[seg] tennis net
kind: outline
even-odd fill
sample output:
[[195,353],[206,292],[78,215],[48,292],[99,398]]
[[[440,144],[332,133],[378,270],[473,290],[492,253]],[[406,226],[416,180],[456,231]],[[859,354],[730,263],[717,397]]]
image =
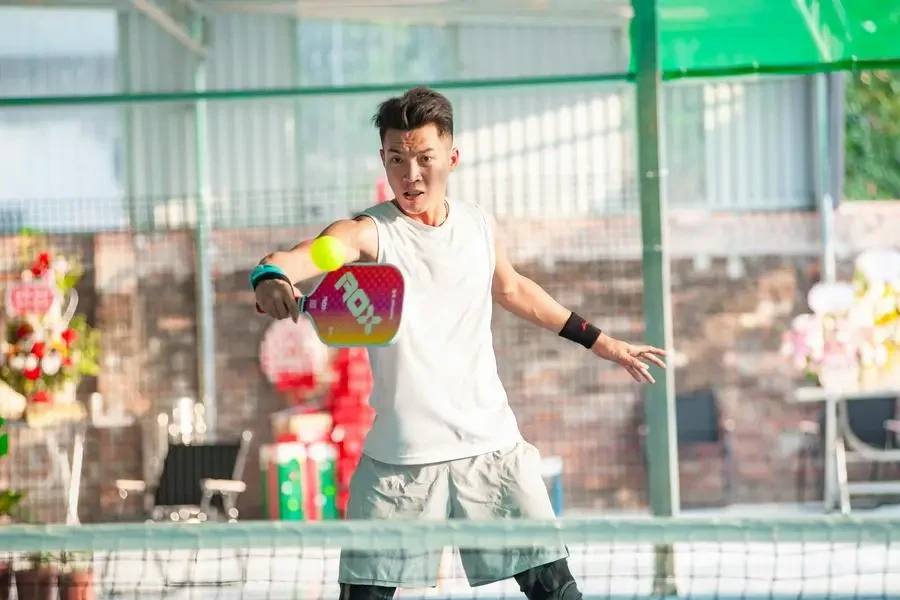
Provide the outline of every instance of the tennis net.
[[900,520],[880,517],[823,517],[796,519],[748,519],[730,520],[684,517],[662,520],[647,518],[565,519],[555,522],[512,521],[496,522],[336,522],[314,523],[264,522],[181,524],[105,524],[78,526],[0,526],[0,581],[4,562],[12,562],[18,583],[34,560],[61,571],[91,570],[94,596],[67,596],[81,598],[141,597],[251,599],[336,599],[340,548],[381,552],[400,549],[410,554],[437,549],[443,552],[437,588],[400,590],[397,598],[524,598],[513,579],[471,589],[453,547],[477,548],[491,551],[565,543],[570,551],[569,565],[586,598],[658,598],[661,564],[674,564],[674,576],[666,582],[681,598],[900,598]]

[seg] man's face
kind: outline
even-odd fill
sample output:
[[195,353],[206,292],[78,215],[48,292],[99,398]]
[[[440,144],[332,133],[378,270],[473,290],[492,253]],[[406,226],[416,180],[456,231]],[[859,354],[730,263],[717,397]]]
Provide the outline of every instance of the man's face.
[[452,139],[449,134],[439,135],[437,127],[431,123],[418,129],[407,131],[389,129],[385,133],[381,155],[389,183],[399,205],[408,214],[421,214],[443,203],[446,195],[446,185],[449,175],[458,163],[459,157],[458,150],[452,146]]

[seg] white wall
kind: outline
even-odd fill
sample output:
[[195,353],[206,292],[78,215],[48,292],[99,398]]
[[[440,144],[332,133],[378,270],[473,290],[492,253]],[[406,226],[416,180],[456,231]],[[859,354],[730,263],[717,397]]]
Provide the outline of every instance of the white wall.
[[[27,225],[47,230],[88,230],[121,228],[127,225],[123,196],[123,171],[120,152],[121,130],[118,110],[112,106],[58,106],[39,108],[0,108],[0,213],[0,231]],[[0,96],[15,96],[112,93],[116,88],[116,56],[115,15],[107,11],[80,10],[76,11],[1,8],[0,13]]]
[[[223,225],[236,222],[259,226],[289,217],[259,208],[266,199],[296,192],[296,156],[294,150],[294,98],[208,102],[208,147],[215,220]],[[126,119],[130,123],[132,194],[138,201],[140,226],[161,226],[160,218],[171,226],[180,226],[183,205],[196,195],[194,105],[190,102],[162,102],[137,105],[128,109]],[[214,42],[207,60],[207,88],[216,89],[288,87],[292,86],[293,44],[292,21],[278,18],[222,16],[213,20],[210,35]],[[197,58],[141,14],[131,13],[120,18],[120,34],[126,53],[129,92],[185,91],[192,88]],[[277,208],[294,206],[298,203],[280,200]]]
[[[317,21],[296,22],[276,16],[221,15],[212,20],[207,87],[220,90],[340,85],[404,84],[436,78],[469,80],[621,72],[627,64],[621,31],[597,26],[529,26],[473,25],[415,27]],[[196,195],[193,103],[187,101],[44,109],[0,108],[0,158],[17,168],[0,170],[0,202],[8,208],[22,205],[33,227],[121,227],[130,212],[137,228],[183,226]],[[584,216],[637,210],[633,87],[622,83],[559,84],[446,90],[456,107],[458,141],[464,158],[451,191],[487,205],[502,217]],[[210,101],[208,128],[214,218],[217,226],[259,226],[331,220],[371,203],[380,171],[377,135],[369,118],[388,91],[367,93]],[[670,206],[731,210],[767,210],[812,206],[809,88],[804,78],[675,83],[665,90],[665,136]],[[0,54],[0,92],[3,96],[114,92],[166,92],[191,90],[195,57],[140,13],[0,10],[0,50],[27,52],[27,57]],[[32,33],[5,38],[9,28]]]
[[0,56],[108,56],[116,54],[117,42],[113,25],[114,15],[108,10],[67,10],[8,7],[3,7],[0,12]]

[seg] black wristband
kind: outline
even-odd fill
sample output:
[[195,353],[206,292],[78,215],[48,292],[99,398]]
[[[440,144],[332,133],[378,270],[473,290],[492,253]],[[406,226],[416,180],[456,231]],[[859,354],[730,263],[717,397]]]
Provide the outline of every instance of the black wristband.
[[575,313],[573,312],[559,333],[559,336],[579,344],[588,349],[592,347],[602,333],[600,329],[596,327]]
[[256,290],[257,286],[263,281],[276,279],[284,281],[293,287],[293,283],[285,274],[274,271],[269,271],[261,273],[252,279],[251,285],[253,290]]

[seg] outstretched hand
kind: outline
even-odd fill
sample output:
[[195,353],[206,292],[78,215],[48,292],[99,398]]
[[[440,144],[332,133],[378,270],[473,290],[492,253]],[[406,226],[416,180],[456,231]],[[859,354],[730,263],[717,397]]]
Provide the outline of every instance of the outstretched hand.
[[661,358],[667,355],[667,351],[648,345],[633,345],[602,334],[591,348],[592,352],[599,357],[621,365],[632,377],[637,383],[654,383],[655,379],[650,374],[648,362],[664,369],[667,367]]

